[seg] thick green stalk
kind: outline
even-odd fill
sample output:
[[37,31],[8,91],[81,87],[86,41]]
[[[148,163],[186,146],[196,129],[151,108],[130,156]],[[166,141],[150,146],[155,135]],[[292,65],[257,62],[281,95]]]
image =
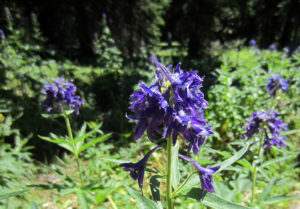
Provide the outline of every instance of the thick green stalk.
[[[256,181],[257,167],[257,163],[255,159],[253,163],[254,165],[252,179],[252,193],[251,202],[253,205],[255,198],[255,189]],[[263,137],[264,139],[263,135],[264,133],[263,130],[260,138],[260,143],[258,153],[258,159],[260,159],[261,155],[262,148],[263,142]]]
[[77,165],[77,167],[80,177],[80,181],[81,185],[83,185],[82,170],[81,165],[78,154],[77,153],[75,144],[70,123],[70,121],[67,115],[64,116],[68,132],[69,138],[69,139],[71,142],[73,150],[73,154],[74,154]]
[[168,154],[167,163],[167,195],[166,193],[167,199],[168,209],[173,209],[173,203],[171,195],[172,195],[172,162],[173,152],[172,135],[167,140],[167,156]]

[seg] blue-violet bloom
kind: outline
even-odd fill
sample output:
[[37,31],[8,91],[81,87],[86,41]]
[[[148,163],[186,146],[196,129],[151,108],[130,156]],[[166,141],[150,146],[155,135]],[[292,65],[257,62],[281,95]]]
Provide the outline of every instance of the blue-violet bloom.
[[143,183],[144,175],[146,167],[147,162],[153,152],[162,148],[161,146],[157,146],[149,151],[144,157],[143,159],[136,163],[124,163],[120,164],[120,168],[121,166],[125,172],[126,171],[130,172],[130,176],[135,180],[138,180],[139,187],[141,188],[142,194],[143,196]]
[[1,39],[4,39],[5,38],[5,34],[3,30],[1,28],[0,30],[0,35]]
[[53,80],[53,84],[47,83],[47,85],[43,88],[41,92],[47,96],[45,100],[41,103],[41,105],[46,107],[46,112],[49,113],[60,113],[65,110],[65,106],[66,107],[70,109],[73,109],[78,116],[79,112],[79,107],[83,105],[83,101],[79,96],[75,95],[76,90],[76,86],[71,82],[65,82],[63,78],[58,78],[60,79],[51,79]]
[[[247,120],[248,125],[244,127],[244,128],[246,132],[241,136],[244,138],[250,139],[253,135],[258,133],[259,131],[263,131],[264,133],[264,138],[263,147],[264,147],[268,146],[271,150],[273,144],[274,145],[280,146],[282,147],[286,146],[283,141],[287,138],[285,137],[280,136],[280,132],[283,130],[287,130],[287,124],[284,123],[280,120],[276,119],[279,114],[279,113],[272,112],[269,110],[270,111],[254,112],[251,114],[251,118]],[[272,137],[270,139],[269,137],[269,133],[270,133]]]
[[276,44],[271,44],[268,49],[273,52],[274,51],[276,51],[277,47],[276,49]]
[[[127,116],[129,119],[137,121],[134,137],[135,140],[141,137],[146,130],[150,140],[155,141],[152,132],[154,131],[163,136],[161,137],[172,137],[174,146],[179,134],[183,136],[185,140],[189,142],[188,151],[192,149],[196,155],[199,153],[199,149],[205,142],[207,136],[213,134],[211,126],[206,124],[206,120],[204,118],[203,109],[208,108],[208,102],[204,99],[204,95],[200,89],[202,86],[203,79],[197,75],[197,71],[187,72],[183,72],[180,68],[180,62],[175,68],[174,72],[171,73],[172,65],[167,67],[156,61],[156,70],[155,83],[148,87],[142,83],[139,83],[140,89],[136,91],[131,95],[130,100],[134,101],[130,107],[132,111],[138,114],[135,116]],[[163,124],[165,125],[164,131],[161,131]]]
[[266,89],[272,97],[275,97],[278,90],[280,90],[285,93],[289,87],[289,85],[288,81],[284,80],[282,76],[283,75],[279,75],[270,78],[268,83],[266,87]]
[[205,168],[201,166],[194,160],[183,155],[179,154],[179,156],[183,159],[188,161],[192,163],[199,173],[199,174],[201,185],[202,192],[201,199],[204,197],[207,191],[213,193],[215,193],[215,190],[212,184],[213,183],[213,179],[212,175],[221,167],[219,166],[213,167],[207,166],[209,167]]
[[249,45],[254,48],[256,47],[256,41],[253,39],[252,39],[249,41]]

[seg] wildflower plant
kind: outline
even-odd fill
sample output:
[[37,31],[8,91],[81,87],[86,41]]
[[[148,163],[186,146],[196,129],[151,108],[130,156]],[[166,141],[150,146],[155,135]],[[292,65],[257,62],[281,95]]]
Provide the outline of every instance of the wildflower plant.
[[[67,174],[63,175],[62,172],[58,171],[57,172],[65,183],[70,186],[69,190],[72,192],[76,192],[78,197],[78,201],[85,209],[87,205],[87,200],[86,196],[90,191],[92,185],[85,185],[84,171],[82,167],[82,163],[79,155],[90,147],[106,140],[112,135],[110,134],[103,134],[100,129],[101,124],[91,126],[92,130],[86,133],[87,125],[85,122],[76,137],[74,137],[70,121],[70,116],[75,112],[77,116],[79,113],[79,109],[84,103],[80,96],[76,95],[76,86],[71,82],[67,82],[62,78],[57,79],[52,79],[52,83],[47,83],[40,93],[46,95],[45,100],[39,104],[45,109],[46,114],[42,114],[46,118],[56,118],[60,117],[64,118],[68,135],[67,137],[59,136],[51,132],[51,137],[40,136],[41,139],[56,144],[72,153],[75,159],[76,165],[76,176],[79,175],[79,183],[77,182],[77,178],[72,179]],[[49,188],[57,188],[59,187],[51,185],[53,186]],[[96,136],[100,132],[101,136]],[[40,187],[44,189],[49,187]],[[40,185],[32,185],[38,187]]]
[[[210,205],[212,200],[204,198],[207,196],[211,197],[215,191],[213,184],[213,175],[218,172],[229,166],[240,158],[248,150],[248,144],[239,152],[224,163],[219,163],[218,165],[203,167],[193,159],[184,155],[178,154],[179,146],[178,138],[182,138],[187,144],[187,156],[192,152],[197,156],[206,142],[206,138],[214,133],[211,125],[207,123],[204,117],[204,110],[209,106],[201,90],[202,84],[204,77],[199,77],[197,71],[185,72],[181,69],[180,62],[173,71],[172,65],[166,67],[157,61],[155,61],[156,69],[154,84],[147,86],[141,82],[139,84],[140,89],[135,91],[130,97],[131,103],[130,110],[136,114],[132,115],[126,115],[127,118],[137,122],[133,138],[134,140],[138,140],[146,131],[148,137],[151,142],[156,143],[159,141],[155,136],[159,136],[167,141],[167,159],[166,172],[159,170],[161,177],[166,179],[166,204],[168,209],[174,208],[174,199],[179,196],[182,191],[191,180],[193,175],[198,173],[202,192],[198,193],[197,198],[202,199],[203,204]],[[119,165],[125,170],[129,172],[132,179],[137,180],[141,191],[143,188],[143,183],[148,160],[153,152],[163,148],[160,146],[156,146],[145,155],[145,157],[136,163],[123,163]],[[160,195],[153,195],[154,202],[144,197],[142,191],[142,196],[131,189],[127,188],[128,192],[137,199],[138,202],[145,207],[150,204],[152,208],[163,208],[160,199]],[[192,172],[179,186],[180,178],[178,164],[178,156],[184,160],[193,164],[196,170]],[[214,203],[224,208],[229,207],[234,209],[237,205],[220,198]],[[152,191],[156,190],[152,188]]]

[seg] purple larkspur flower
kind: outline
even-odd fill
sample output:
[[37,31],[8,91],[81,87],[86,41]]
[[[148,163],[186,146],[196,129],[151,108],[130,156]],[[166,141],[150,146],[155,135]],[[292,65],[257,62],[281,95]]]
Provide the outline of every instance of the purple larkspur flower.
[[[273,144],[274,145],[281,146],[281,147],[285,146],[284,142],[282,141],[286,139],[286,137],[284,137],[280,136],[280,132],[283,130],[287,130],[287,124],[284,123],[280,120],[276,119],[278,115],[278,113],[273,112],[269,111],[258,112],[258,111],[251,114],[251,118],[247,120],[248,125],[244,127],[244,128],[246,132],[241,136],[244,138],[250,139],[253,135],[258,133],[259,131],[263,131],[264,133],[264,141],[263,145],[264,147],[268,146],[271,150]],[[272,137],[270,139],[269,137],[269,133],[270,133]]]
[[[189,142],[188,151],[193,150],[195,154],[199,154],[199,149],[205,142],[207,136],[213,134],[211,126],[206,124],[206,120],[204,118],[203,109],[208,108],[208,103],[204,98],[204,96],[200,89],[202,86],[203,79],[197,75],[197,71],[187,72],[183,72],[180,68],[180,62],[175,68],[174,72],[171,73],[172,65],[167,67],[156,61],[156,70],[155,83],[149,87],[145,86],[143,83],[139,83],[140,89],[136,91],[131,95],[130,100],[134,101],[130,107],[133,112],[137,113],[136,116],[127,116],[129,119],[137,121],[134,137],[135,140],[141,137],[146,130],[150,140],[154,142],[154,138],[152,132],[155,131],[159,134],[162,134],[163,138],[172,136],[174,146],[179,134],[183,135],[185,140]],[[163,123],[165,126],[164,132],[162,130]]]
[[124,171],[128,171],[133,180],[138,180],[139,187],[141,188],[142,194],[143,196],[143,182],[146,165],[149,159],[153,152],[162,148],[161,146],[157,146],[149,151],[144,157],[143,159],[136,163],[124,163],[120,164],[120,167],[122,167]]
[[60,79],[52,79],[53,83],[52,84],[48,83],[47,84],[42,90],[41,92],[47,96],[45,100],[40,104],[45,107],[47,113],[59,113],[65,110],[64,108],[66,107],[74,110],[76,114],[79,114],[79,107],[83,105],[83,101],[79,96],[75,95],[76,91],[76,86],[71,82],[65,82],[63,78],[58,78]]
[[282,75],[278,75],[270,78],[268,83],[266,87],[266,89],[272,97],[275,97],[278,90],[281,90],[283,92],[287,92],[288,86],[289,88],[289,83],[287,81],[283,79]]
[[268,49],[273,52],[274,51],[276,51],[277,47],[276,48],[276,44],[271,44]]
[[0,35],[1,39],[4,39],[5,38],[5,34],[3,30],[1,28],[0,30]]
[[183,134],[185,140],[189,142],[188,152],[192,149],[195,154],[199,154],[199,148],[205,143],[206,137],[213,134],[211,126],[206,124],[206,121],[203,116],[203,109],[208,108],[208,102],[204,99],[204,95],[200,89],[202,86],[203,79],[197,75],[197,71],[193,71],[185,73],[180,69],[181,64],[179,63],[175,68],[174,74],[170,72],[171,67],[165,67],[160,63],[156,63],[158,72],[162,72],[163,75],[161,79],[161,83],[164,83],[166,79],[170,83],[169,92],[170,96],[169,101],[169,107],[165,119],[166,128],[163,137],[170,137],[173,133],[173,144],[175,144],[178,134]]
[[137,116],[127,116],[128,119],[134,120],[138,120],[136,127],[133,139],[136,140],[141,137],[145,130],[147,130],[148,136],[153,143],[155,140],[152,134],[153,130],[161,134],[159,127],[163,122],[167,106],[168,105],[160,91],[160,90],[157,84],[153,85],[149,87],[145,86],[144,84],[140,82],[139,85],[141,89],[136,91],[130,96],[130,100],[136,101],[131,104],[130,109],[134,112],[138,112]]
[[179,154],[180,157],[185,160],[191,162],[199,173],[200,180],[201,184],[202,193],[201,195],[201,199],[203,198],[207,191],[213,193],[215,193],[215,190],[212,184],[213,184],[213,179],[212,175],[221,167],[219,166],[213,167],[209,166],[206,168],[205,168],[201,166],[194,160],[183,155]]
[[254,48],[256,47],[256,43],[255,39],[251,39],[249,42],[249,45]]

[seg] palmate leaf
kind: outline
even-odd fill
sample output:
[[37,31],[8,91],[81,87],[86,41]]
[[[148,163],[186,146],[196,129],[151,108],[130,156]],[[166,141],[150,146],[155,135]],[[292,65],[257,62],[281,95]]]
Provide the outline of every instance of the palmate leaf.
[[141,209],[160,209],[157,204],[153,201],[143,196],[138,192],[134,190],[129,187],[125,186],[126,189],[131,196],[137,201],[139,206],[138,208]]
[[[101,124],[98,125],[91,131],[83,135],[81,135],[75,139],[74,140],[72,143],[76,144],[77,143],[84,140],[88,137],[92,135],[98,131],[101,126]],[[82,134],[81,131],[80,133]]]
[[77,154],[78,154],[83,151],[90,147],[91,147],[91,146],[104,141],[108,139],[111,135],[111,133],[107,134],[106,134],[100,137],[94,139],[87,143],[83,145],[77,150]]
[[215,194],[211,193],[208,192],[203,199],[204,200],[199,199],[201,198],[202,190],[198,188],[192,188],[185,196],[200,201],[203,205],[217,209],[249,209],[249,207],[243,206],[223,199]]

